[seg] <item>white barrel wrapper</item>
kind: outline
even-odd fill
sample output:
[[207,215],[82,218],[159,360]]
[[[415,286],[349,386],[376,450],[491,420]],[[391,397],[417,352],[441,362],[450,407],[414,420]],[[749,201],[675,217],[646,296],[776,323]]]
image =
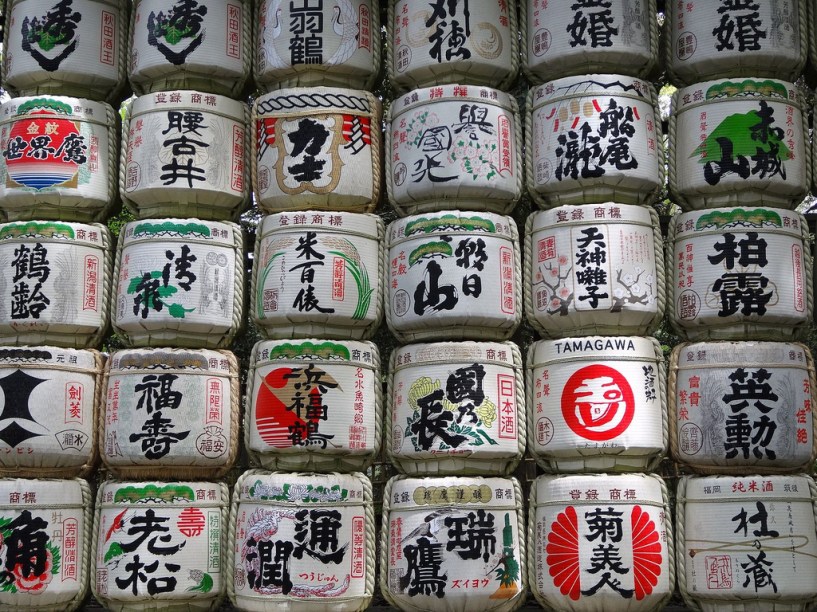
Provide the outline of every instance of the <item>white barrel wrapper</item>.
[[361,612],[368,607],[374,592],[375,563],[374,513],[371,483],[363,473],[325,474],[249,471],[240,477],[234,489],[230,521],[230,544],[226,563],[233,575],[227,587],[231,602],[240,609],[255,612],[272,612],[283,609],[299,612]]
[[68,347],[85,348],[96,346],[102,339],[107,329],[111,283],[112,257],[109,231],[104,225],[41,221],[0,224],[0,307],[0,344],[49,344]]
[[528,349],[526,385],[530,439],[529,451],[543,469],[559,472],[600,471],[642,471],[653,469],[667,449],[666,375],[660,344],[653,337],[592,337],[535,342]]
[[117,249],[117,258],[114,276],[117,280],[116,297],[113,307],[112,325],[130,346],[163,346],[167,344],[200,348],[221,348],[230,344],[241,323],[243,310],[244,256],[241,229],[235,223],[204,221],[193,219],[158,219],[128,223],[122,228]]
[[126,105],[122,143],[119,188],[123,200],[138,218],[157,217],[166,215],[219,220],[233,219],[248,206],[250,198],[250,161],[249,108],[247,104],[223,96],[195,91],[165,91],[138,97]]
[[461,85],[442,85],[413,91],[393,101],[386,120],[386,178],[389,200],[401,215],[456,208],[474,210],[487,210],[501,214],[509,214],[521,195],[522,185],[521,137],[522,129],[517,102],[511,95],[490,88]]
[[262,90],[268,91],[282,87],[305,86],[335,86],[371,89],[380,70],[380,12],[378,2],[371,0],[333,0],[325,2],[300,4],[278,0],[262,0],[257,3],[256,40],[254,71],[256,82]]
[[238,363],[234,355],[227,351],[180,349],[132,349],[115,352],[108,361],[105,373],[105,398],[99,422],[99,442],[103,461],[117,478],[158,477],[196,477],[219,478],[231,468],[238,452],[240,395],[238,377]]
[[666,301],[666,285],[663,243],[658,215],[652,207],[641,207],[607,202],[599,205],[564,206],[531,214],[526,224],[525,235],[526,263],[523,282],[526,314],[529,323],[544,337],[559,337],[589,334],[652,334],[663,318]]
[[313,340],[263,341],[256,344],[251,354],[248,378],[247,401],[248,408],[245,421],[245,445],[252,458],[268,469],[306,469],[318,471],[359,470],[367,468],[379,451],[382,435],[382,389],[380,381],[380,359],[377,347],[371,342]]
[[513,472],[525,452],[526,436],[523,371],[519,348],[511,342],[462,342],[418,344],[395,349],[391,355],[386,440],[386,449],[390,460],[402,473],[439,475],[452,474],[507,475]]
[[109,99],[116,103],[125,78],[125,64],[128,17],[127,6],[118,0],[10,0],[6,5],[5,50],[3,59],[4,85],[22,95],[55,94],[87,97],[98,100]]
[[450,477],[420,478],[397,476],[387,482],[383,498],[383,525],[381,533],[380,580],[381,592],[391,604],[407,611],[468,612],[475,610],[510,612],[524,603],[527,585],[525,537],[521,487],[515,478]]
[[103,356],[95,350],[78,350],[47,346],[27,347],[0,348],[0,386],[3,398],[0,402],[0,475],[36,477],[62,477],[85,476],[92,471],[97,458],[96,419],[102,396],[102,378]]
[[657,66],[659,49],[658,28],[655,0],[623,0],[616,2],[566,2],[555,0],[521,0],[520,28],[523,38],[522,61],[526,76],[536,84],[565,76],[609,72],[620,72],[647,79]]
[[432,5],[422,0],[388,0],[388,10],[386,44],[386,67],[391,84],[399,90],[453,83],[480,85],[508,89],[515,79],[519,67],[518,48],[517,13],[515,4],[499,0],[458,0]]
[[668,267],[671,271],[672,293],[669,302],[669,318],[678,333],[689,340],[726,339],[753,339],[786,340],[798,337],[812,319],[813,299],[812,260],[808,244],[808,225],[803,216],[783,209],[737,207],[682,213],[670,222]]
[[528,515],[528,560],[531,576],[531,588],[537,600],[548,609],[575,612],[615,610],[634,612],[660,610],[673,593],[675,585],[674,542],[666,483],[656,475],[635,474],[627,475],[590,474],[566,476],[539,476],[531,486]]
[[671,80],[678,86],[714,78],[744,76],[781,78],[794,81],[799,77],[805,65],[808,48],[807,0],[753,0],[749,2],[731,2],[722,0],[675,3],[665,11],[666,26],[665,61]]
[[245,83],[250,76],[252,39],[252,4],[249,0],[137,0],[132,4],[128,72],[129,80],[134,90],[140,94],[178,89],[197,89],[239,98]]
[[219,609],[229,577],[224,572],[224,555],[227,539],[229,507],[229,491],[224,483],[180,481],[174,482],[125,482],[109,480],[99,486],[96,502],[91,562],[95,571],[90,583],[94,597],[108,609],[113,611],[158,609],[194,611]]
[[775,473],[807,470],[813,465],[817,452],[815,437],[815,371],[811,353],[805,345],[797,343],[749,342],[701,342],[677,345],[671,354],[669,395],[670,444],[674,459],[695,471],[706,473]]
[[0,566],[0,574],[4,587],[0,592],[0,606],[7,609],[52,612],[70,612],[79,608],[84,602],[88,591],[89,561],[87,552],[91,545],[92,523],[92,496],[87,482],[83,479],[57,480],[8,478],[0,480],[0,530],[3,538],[3,562]]
[[254,101],[251,120],[255,130],[252,142],[252,182],[258,206],[264,213],[274,213],[286,210],[320,209],[333,211],[370,212],[375,208],[381,192],[381,102],[368,91],[323,87],[283,89],[261,96]]
[[382,319],[384,286],[383,267],[385,227],[380,218],[371,214],[337,213],[306,211],[302,213],[281,213],[263,218],[258,233],[253,264],[251,294],[251,316],[266,337],[274,338],[310,337],[368,339],[374,334]]
[[116,199],[117,154],[117,115],[110,105],[85,99],[56,96],[16,97],[0,107],[0,207],[10,220],[53,219],[84,221],[104,220]]
[[449,339],[509,340],[521,320],[521,262],[517,228],[513,218],[494,214],[458,211],[443,211],[407,217],[393,222],[388,226],[388,256],[384,278],[388,283],[386,313],[389,329],[402,342]]
[[799,476],[684,476],[678,482],[676,514],[676,547],[678,586],[686,604],[703,612],[737,612],[749,605],[758,610],[802,611],[817,601],[817,525],[817,489],[812,478],[804,474]]
[[808,143],[808,114],[797,86],[784,81],[735,78],[696,84],[676,91],[673,95],[670,123],[669,188],[675,201],[686,211],[725,206],[748,206],[761,205],[792,209],[799,205],[808,192],[812,178],[811,149]]
[[593,74],[564,78],[530,89],[527,98],[526,141],[529,147],[526,158],[526,178],[528,192],[540,207],[547,208],[563,204],[601,203],[610,200],[626,204],[653,204],[664,184],[664,157],[657,98],[652,83],[620,74]]

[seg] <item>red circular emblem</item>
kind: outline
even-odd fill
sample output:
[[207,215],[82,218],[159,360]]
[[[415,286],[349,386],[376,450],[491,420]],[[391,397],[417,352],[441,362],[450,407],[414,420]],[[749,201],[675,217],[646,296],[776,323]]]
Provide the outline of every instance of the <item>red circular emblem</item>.
[[630,385],[620,372],[605,365],[595,364],[580,369],[573,373],[567,381],[562,396],[561,403],[563,418],[572,431],[582,438],[594,441],[608,441],[622,434],[629,426],[633,419],[635,407],[634,396]]

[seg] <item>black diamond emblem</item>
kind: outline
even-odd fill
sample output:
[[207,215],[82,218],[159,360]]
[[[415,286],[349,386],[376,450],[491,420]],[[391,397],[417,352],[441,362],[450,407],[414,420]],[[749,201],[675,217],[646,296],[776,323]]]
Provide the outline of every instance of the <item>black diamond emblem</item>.
[[43,435],[31,432],[22,427],[15,422],[13,422],[0,431],[0,440],[4,442],[13,448],[26,440]]

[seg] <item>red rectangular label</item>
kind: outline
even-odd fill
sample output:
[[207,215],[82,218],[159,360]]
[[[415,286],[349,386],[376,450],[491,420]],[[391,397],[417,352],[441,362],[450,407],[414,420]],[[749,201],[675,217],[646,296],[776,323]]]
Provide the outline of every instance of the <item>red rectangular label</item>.
[[116,17],[113,13],[106,11],[102,11],[101,34],[100,62],[107,65],[113,66],[115,62],[116,44]]
[[499,408],[499,437],[507,439],[517,439],[517,419],[516,398],[515,379],[513,375],[499,374],[497,378],[499,400],[498,404]]
[[98,306],[97,291],[99,279],[99,257],[94,255],[86,255],[84,262],[84,285],[83,310],[87,310],[98,311]]
[[345,262],[343,258],[339,257],[333,257],[333,272],[332,295],[332,299],[336,301],[343,301],[345,293]]
[[223,401],[222,381],[217,378],[208,378],[206,382],[207,388],[207,406],[206,424],[215,423],[220,425],[222,423]]
[[244,187],[244,162],[245,134],[242,126],[233,126],[232,168],[231,187],[234,191],[242,192]]
[[228,4],[227,22],[226,55],[236,59],[241,59],[241,26],[242,20],[241,7],[237,5]]
[[83,423],[83,414],[82,405],[84,397],[84,388],[82,383],[76,382],[67,382],[65,385],[65,423],[74,422],[79,423]]
[[501,289],[501,311],[506,314],[515,314],[515,292],[514,269],[514,261],[512,248],[507,247],[502,247],[500,250],[500,276],[499,280]]
[[365,535],[364,518],[359,516],[353,518],[352,525],[352,561],[351,576],[354,578],[363,578],[365,571]]

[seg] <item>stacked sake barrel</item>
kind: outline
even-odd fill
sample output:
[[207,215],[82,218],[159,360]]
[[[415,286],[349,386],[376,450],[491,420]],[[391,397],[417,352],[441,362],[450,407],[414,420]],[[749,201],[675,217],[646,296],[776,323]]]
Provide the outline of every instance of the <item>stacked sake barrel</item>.
[[103,223],[117,203],[118,119],[114,107],[125,84],[125,41],[129,16],[119,2],[56,2],[52,4],[15,0],[5,3],[3,86],[13,97],[0,107],[0,206],[4,222],[0,224],[0,250],[4,264],[0,278],[0,386],[3,398],[0,416],[0,520],[4,550],[0,604],[11,609],[77,609],[86,597],[91,573],[89,561],[93,523],[91,490],[84,477],[91,475],[98,462],[97,421],[103,399],[103,356],[98,350],[107,331],[113,262],[110,233]]
[[250,357],[244,423],[244,444],[254,469],[243,474],[234,487],[227,561],[232,578],[227,588],[231,602],[240,609],[361,610],[369,605],[375,590],[375,525],[372,486],[364,472],[379,453],[382,423],[382,392],[379,350],[371,340],[382,320],[384,223],[372,213],[381,198],[381,104],[371,91],[380,69],[380,15],[378,2],[360,0],[326,3],[294,3],[265,0],[255,3],[254,78],[260,93],[252,105],[252,188],[261,218],[257,226],[250,292],[250,317],[265,339],[255,344]]
[[795,211],[811,187],[812,171],[804,93],[794,83],[802,74],[807,52],[806,2],[755,2],[743,6],[719,6],[715,3],[686,3],[668,10],[667,69],[676,87],[670,124],[669,190],[684,212],[671,221],[669,236],[669,318],[684,341],[672,352],[669,395],[671,455],[686,471],[698,474],[681,477],[677,493],[677,559],[680,591],[688,605],[705,610],[760,608],[803,609],[815,600],[817,490],[811,477],[817,446],[813,408],[815,396],[814,364],[809,349],[799,342],[812,319],[812,265],[806,220]]
[[[666,373],[660,344],[654,336],[664,314],[666,299],[661,231],[655,205],[664,183],[664,154],[656,91],[648,80],[657,68],[658,38],[655,2],[572,3],[524,1],[522,66],[532,86],[526,99],[526,187],[540,210],[529,215],[525,230],[524,304],[527,320],[542,337],[528,348],[526,371],[527,412],[530,454],[547,474],[533,481],[529,496],[528,545],[531,589],[540,603],[553,610],[654,610],[664,605],[674,591],[673,534],[666,483],[654,472],[667,449]],[[628,560],[610,571],[609,556]]]
[[[226,538],[228,488],[222,483],[202,481],[221,477],[234,462],[238,448],[238,368],[236,358],[225,350],[242,319],[243,251],[240,229],[229,221],[249,200],[246,132],[249,112],[245,104],[224,97],[239,94],[249,73],[249,2],[187,3],[66,0],[44,3],[21,0],[7,3],[4,84],[19,96],[2,106],[2,206],[10,222],[0,228],[12,274],[1,282],[13,298],[1,308],[4,343],[56,345],[4,349],[2,366],[9,370],[3,409],[4,443],[9,446],[4,472],[33,477],[88,475],[95,466],[98,448],[111,479],[100,486],[93,520],[88,486],[82,481],[2,481],[5,508],[3,537],[8,551],[2,602],[15,608],[66,609],[79,607],[91,582],[95,598],[114,610],[181,602],[193,609],[217,607],[225,592],[221,557]],[[121,231],[116,266],[104,221],[121,199],[139,219]],[[104,365],[96,350],[107,329],[109,307],[113,309],[113,326],[128,349],[113,353]],[[126,108],[120,158],[117,112],[104,101],[119,106],[127,78],[139,97]],[[19,542],[37,542],[34,551]]]
[[388,1],[386,68],[396,94],[386,118],[385,172],[388,200],[400,217],[388,226],[385,279],[388,289],[385,306],[387,325],[400,344],[390,358],[384,447],[389,458],[400,474],[388,481],[384,492],[380,568],[380,591],[392,605],[404,610],[512,610],[523,603],[527,584],[522,488],[512,475],[525,450],[526,430],[521,355],[517,345],[509,341],[521,321],[521,257],[517,225],[510,215],[522,195],[521,118],[516,100],[510,92],[518,72],[517,8],[514,3],[441,3],[430,11],[428,3],[415,0]]

